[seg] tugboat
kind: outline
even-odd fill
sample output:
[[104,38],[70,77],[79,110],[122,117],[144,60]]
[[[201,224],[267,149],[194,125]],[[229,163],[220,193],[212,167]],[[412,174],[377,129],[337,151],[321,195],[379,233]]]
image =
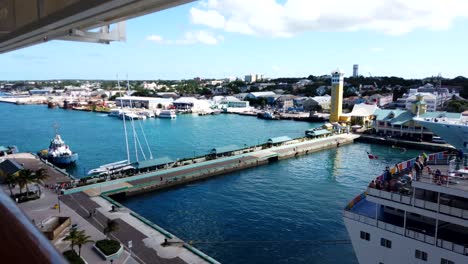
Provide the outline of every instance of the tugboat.
[[78,153],[73,153],[67,144],[62,140],[60,135],[56,133],[55,137],[51,141],[48,150],[43,150],[39,152],[39,156],[46,159],[50,162],[58,166],[67,166],[75,163],[78,159]]

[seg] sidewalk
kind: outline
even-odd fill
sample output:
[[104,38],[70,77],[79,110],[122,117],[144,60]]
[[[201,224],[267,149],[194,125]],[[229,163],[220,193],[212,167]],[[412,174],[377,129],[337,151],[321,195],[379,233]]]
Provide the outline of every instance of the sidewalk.
[[[78,214],[67,205],[60,201],[60,214],[58,209],[53,209],[53,206],[58,202],[56,194],[52,191],[47,189],[43,189],[43,193],[40,199],[19,204],[18,205],[29,218],[35,222],[36,226],[40,226],[41,222],[52,216],[66,216],[71,217],[72,224],[76,224],[79,230],[85,230],[87,235],[91,236],[91,240],[95,241],[100,240],[105,238],[105,235],[101,231],[104,227],[98,229]],[[109,263],[102,259],[93,249],[93,243],[89,243],[82,246],[81,255],[88,263],[93,263],[100,264]],[[70,242],[62,240],[67,235],[70,228],[68,228],[60,234],[59,238],[50,242],[56,247],[59,252],[63,252],[70,249]],[[129,252],[125,251],[119,258],[112,263],[123,264],[140,263],[130,256]],[[75,250],[78,251],[78,247],[75,246]]]

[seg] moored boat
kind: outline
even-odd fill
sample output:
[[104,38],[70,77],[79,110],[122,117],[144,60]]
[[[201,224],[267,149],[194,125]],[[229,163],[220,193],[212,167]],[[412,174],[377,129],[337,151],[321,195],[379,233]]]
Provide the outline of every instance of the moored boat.
[[78,153],[72,152],[68,145],[66,145],[59,134],[56,134],[54,138],[51,141],[48,150],[43,150],[39,152],[39,156],[46,159],[50,162],[56,165],[61,166],[65,166],[70,165],[74,163],[78,160]]
[[165,118],[172,119],[176,119],[177,116],[174,110],[162,110],[159,115],[159,118]]

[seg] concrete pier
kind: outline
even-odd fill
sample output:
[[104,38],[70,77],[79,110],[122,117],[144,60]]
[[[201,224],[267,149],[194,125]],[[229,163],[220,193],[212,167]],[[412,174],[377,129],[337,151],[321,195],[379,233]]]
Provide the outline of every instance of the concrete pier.
[[[119,229],[111,236],[125,246],[125,253],[116,263],[220,263],[181,240],[174,235],[120,204],[118,200],[127,197],[158,189],[167,188],[224,174],[270,163],[275,161],[308,154],[322,150],[352,143],[359,136],[351,134],[341,134],[318,139],[300,138],[281,143],[276,146],[254,146],[235,152],[235,155],[208,160],[198,160],[189,164],[183,163],[176,167],[143,173],[129,177],[97,183],[65,190],[59,197],[53,190],[44,190],[42,199],[19,205],[31,219],[40,222],[54,215],[71,216],[73,223],[84,229],[96,240],[104,237],[102,231],[109,218],[118,221]],[[46,183],[51,184],[73,181],[67,173],[39,160],[35,155],[22,153],[8,158],[13,157],[27,168],[35,170],[40,167],[46,167],[51,178]],[[83,249],[85,259],[95,263],[101,263],[92,250],[91,245],[85,245]],[[61,239],[54,243],[60,251],[64,251],[67,247]],[[52,207],[57,201],[62,211],[57,211]],[[128,242],[132,241],[132,248],[128,247]]]
[[303,138],[292,140],[281,145],[263,149],[255,148],[249,152],[202,162],[194,163],[178,167],[153,171],[115,180],[92,184],[71,189],[65,190],[63,194],[70,194],[80,192],[84,192],[91,196],[98,196],[104,193],[115,195],[121,197],[123,192],[127,196],[144,193],[152,190],[166,188],[232,172],[269,163],[275,161],[308,154],[325,149],[339,147],[339,146],[352,143],[358,136],[353,134],[342,134],[318,139],[312,139]]

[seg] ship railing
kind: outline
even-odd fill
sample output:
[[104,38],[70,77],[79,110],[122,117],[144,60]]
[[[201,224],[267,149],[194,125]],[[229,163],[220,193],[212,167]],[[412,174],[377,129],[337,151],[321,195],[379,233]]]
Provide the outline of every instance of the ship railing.
[[377,220],[373,218],[355,213],[351,211],[345,210],[344,212],[344,216],[350,219],[357,221],[373,226],[377,226]]
[[435,237],[419,232],[414,231],[409,229],[406,229],[405,236],[423,242],[434,245],[433,244],[435,243]]
[[367,191],[368,195],[374,196],[393,201],[400,203],[411,205],[411,196],[393,192],[390,192],[385,190],[381,190],[369,187],[368,187]]
[[448,241],[440,239],[437,239],[437,245],[438,247],[453,251],[454,252],[461,254],[466,255],[468,254],[468,247],[461,245]]
[[407,237],[416,240],[429,244],[438,246],[437,247],[452,251],[459,254],[468,255],[468,247],[461,245],[448,241],[440,239],[437,239],[437,244],[434,236],[428,235],[423,233],[408,229],[378,220],[367,216],[361,215],[352,211],[344,210],[344,217],[366,224],[377,227],[381,229]]
[[[468,210],[463,209],[443,204],[438,205],[437,203],[421,199],[415,198],[414,201],[414,206],[436,212],[439,210],[440,213],[460,218],[467,219],[468,221]],[[388,200],[394,201],[403,204],[412,205],[413,198],[411,196],[387,191],[383,190],[374,189],[369,187],[367,190],[367,195],[382,198]]]

